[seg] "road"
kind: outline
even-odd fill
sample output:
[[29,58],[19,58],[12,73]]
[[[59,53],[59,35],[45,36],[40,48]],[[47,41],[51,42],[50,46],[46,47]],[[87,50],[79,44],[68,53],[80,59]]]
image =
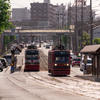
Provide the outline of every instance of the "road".
[[[11,74],[10,73],[10,69],[9,67],[2,72],[0,74],[0,100],[53,100],[51,99],[58,100],[97,100],[97,98],[100,98],[99,88],[97,92],[97,88],[94,88],[94,86],[95,84],[95,87],[99,87],[99,85],[97,82],[96,84],[92,82],[83,80],[84,79],[80,79],[74,76],[78,75],[82,75],[82,73],[80,73],[79,68],[76,68],[72,69],[71,75],[68,77],[53,77],[50,75],[48,73],[45,69],[45,71],[35,72],[23,72],[24,66],[24,54],[25,48],[22,53],[18,56],[18,66],[22,66],[21,70],[17,70],[15,73]],[[44,49],[44,48],[39,49],[44,52],[45,52],[49,51]],[[45,55],[47,55],[46,53]],[[42,67],[44,67],[43,65]],[[97,94],[98,92],[98,96]]]

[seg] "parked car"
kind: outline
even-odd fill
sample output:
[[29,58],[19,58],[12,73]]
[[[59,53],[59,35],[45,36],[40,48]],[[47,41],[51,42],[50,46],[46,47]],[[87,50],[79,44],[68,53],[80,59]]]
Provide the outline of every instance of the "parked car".
[[15,53],[16,55],[20,54],[20,51],[16,50],[15,49]]
[[4,71],[3,70],[3,65],[1,61],[0,62],[0,72]]
[[24,49],[22,48],[24,48],[24,44],[19,44],[20,48]]
[[89,58],[88,57],[86,65],[84,64],[84,60],[81,60],[80,67],[80,71],[88,70],[86,71],[89,73],[91,73],[92,67],[92,60],[93,59]]
[[11,54],[8,54],[2,57],[5,58],[8,64],[9,67],[11,64]]
[[[12,62],[12,59],[11,54],[8,54],[3,57],[4,58],[7,60],[8,66],[10,66]],[[16,68],[17,60],[17,56],[15,56],[14,59],[14,64]]]
[[80,65],[81,58],[79,57],[75,58],[72,60],[72,66],[78,65],[79,67]]
[[42,46],[45,47],[45,44]]
[[45,47],[46,49],[50,49],[50,45],[48,44],[46,44]]
[[0,58],[1,63],[2,61],[3,67],[3,68],[7,68],[8,66],[7,62],[5,58]]

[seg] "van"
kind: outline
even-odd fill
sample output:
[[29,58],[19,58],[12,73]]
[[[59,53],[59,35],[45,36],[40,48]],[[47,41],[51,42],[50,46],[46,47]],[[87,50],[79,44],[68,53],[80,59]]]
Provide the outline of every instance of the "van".
[[87,62],[85,66],[84,61],[82,58],[80,65],[80,71],[85,71],[85,70],[89,73],[91,73],[92,69],[92,59],[91,58],[87,58]]

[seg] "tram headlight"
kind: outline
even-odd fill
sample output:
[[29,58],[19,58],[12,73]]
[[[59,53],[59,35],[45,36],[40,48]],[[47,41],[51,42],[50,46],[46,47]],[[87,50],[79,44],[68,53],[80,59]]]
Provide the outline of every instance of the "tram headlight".
[[57,64],[54,65],[57,66]]
[[69,64],[66,65],[69,66]]

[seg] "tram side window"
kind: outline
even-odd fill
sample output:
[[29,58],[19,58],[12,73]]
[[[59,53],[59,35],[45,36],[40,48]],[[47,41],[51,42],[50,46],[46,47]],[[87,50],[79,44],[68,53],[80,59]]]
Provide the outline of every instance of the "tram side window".
[[52,54],[50,54],[50,62],[52,65]]
[[51,55],[49,53],[49,56],[48,61],[50,65],[51,63]]
[[48,63],[50,63],[50,54],[47,55],[49,55],[48,58]]
[[49,56],[48,60],[49,64],[52,64],[52,56],[49,52]]

